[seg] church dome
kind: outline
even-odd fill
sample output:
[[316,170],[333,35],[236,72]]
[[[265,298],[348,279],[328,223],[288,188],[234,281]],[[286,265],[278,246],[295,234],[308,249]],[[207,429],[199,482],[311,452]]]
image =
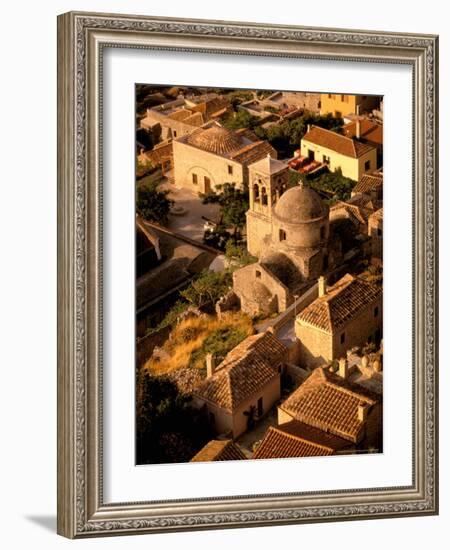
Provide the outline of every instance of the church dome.
[[309,188],[299,185],[288,190],[283,194],[277,203],[274,210],[274,214],[280,221],[295,224],[311,221],[326,216],[328,212],[327,207],[316,192]]
[[216,123],[210,127],[193,132],[187,139],[187,143],[206,151],[221,155],[226,155],[241,148],[243,146],[241,137],[234,132],[223,127]]

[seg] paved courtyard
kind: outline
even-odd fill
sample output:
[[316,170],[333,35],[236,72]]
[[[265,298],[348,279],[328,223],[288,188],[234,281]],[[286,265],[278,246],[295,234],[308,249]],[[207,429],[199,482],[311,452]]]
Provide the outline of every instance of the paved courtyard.
[[[175,232],[197,241],[202,242],[204,232],[203,228],[205,221],[202,216],[216,223],[219,218],[219,206],[215,204],[203,204],[198,195],[187,189],[179,188],[172,184],[168,183],[164,183],[159,186],[160,189],[164,189],[169,191],[169,198],[175,201],[174,212],[169,215],[169,222],[167,227]],[[178,209],[179,213],[176,213]]]

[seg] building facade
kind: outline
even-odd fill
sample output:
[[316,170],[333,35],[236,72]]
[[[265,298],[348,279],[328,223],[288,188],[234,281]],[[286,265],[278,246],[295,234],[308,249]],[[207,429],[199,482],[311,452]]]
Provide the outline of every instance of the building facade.
[[347,274],[338,281],[332,287],[327,287],[325,277],[319,280],[319,296],[295,318],[295,333],[299,342],[300,367],[314,368],[345,356],[348,349],[357,346],[362,346],[369,342],[380,343],[382,336],[382,290],[380,285]]
[[301,140],[301,156],[313,160],[326,164],[329,170],[333,172],[340,169],[343,175],[358,182],[364,174],[369,173],[376,169],[377,165],[377,149],[373,146],[322,128],[317,126],[310,126],[308,131]]
[[232,131],[225,128],[215,122],[198,129],[190,134],[173,141],[174,182],[176,186],[188,188],[197,193],[207,193],[226,183],[231,183],[241,187],[248,182],[248,165],[268,155],[276,157],[276,152],[268,142],[260,140],[253,134],[247,130]]
[[342,118],[352,114],[361,114],[365,112],[369,112],[380,107],[380,98],[376,96],[362,95],[336,94],[321,94],[321,100],[320,115],[332,114],[335,118]]
[[203,407],[208,416],[209,423],[217,434],[224,435],[234,439],[246,431],[251,423],[255,422],[267,414],[267,413],[279,399],[281,390],[280,385],[281,374],[288,354],[287,348],[274,336],[269,332],[264,332],[247,338],[232,350],[222,362],[216,368],[213,357],[207,357],[207,377],[194,393],[194,404],[198,407]]

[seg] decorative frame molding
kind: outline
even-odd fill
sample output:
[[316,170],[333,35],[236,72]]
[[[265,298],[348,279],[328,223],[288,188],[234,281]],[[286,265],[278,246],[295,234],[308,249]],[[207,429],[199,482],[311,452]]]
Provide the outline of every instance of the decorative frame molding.
[[[437,184],[438,40],[437,36],[295,27],[290,26],[71,12],[58,17],[58,414],[58,533],[71,538],[104,535],[266,525],[434,514],[438,513],[437,324],[437,239],[438,207]],[[414,351],[413,485],[408,487],[201,499],[185,501],[103,504],[102,492],[102,217],[101,97],[102,75],[102,50],[105,46],[287,57],[410,64],[413,69],[414,111],[414,217],[413,222],[414,256]]]

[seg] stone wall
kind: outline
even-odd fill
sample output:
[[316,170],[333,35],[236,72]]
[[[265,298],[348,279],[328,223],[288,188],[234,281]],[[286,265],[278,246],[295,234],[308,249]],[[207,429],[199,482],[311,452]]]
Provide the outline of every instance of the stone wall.
[[[332,357],[333,359],[345,356],[348,349],[357,346],[362,346],[368,341],[369,337],[374,337],[377,330],[380,330],[380,338],[381,336],[382,314],[382,296],[377,300],[343,326],[340,330],[333,335],[333,348]],[[345,341],[341,344],[341,335],[345,332]],[[374,314],[375,308],[378,308],[378,315]]]
[[[234,183],[238,186],[242,186],[245,179],[244,168],[241,164],[231,160],[197,148],[186,144],[181,141],[174,140],[173,145],[174,171],[174,182],[176,186],[188,188],[197,193],[203,193],[207,192],[205,185],[205,178],[209,178],[212,191],[216,186],[226,183]],[[197,184],[194,183],[194,173],[197,178]],[[229,167],[231,168],[232,174],[229,173]]]
[[305,324],[301,321],[297,319],[295,323],[295,333],[299,341],[299,363],[302,368],[314,368],[322,365],[333,359],[333,340],[332,335],[318,329]]
[[137,368],[141,367],[151,357],[154,350],[156,346],[162,346],[167,339],[171,331],[171,327],[167,326],[157,331],[152,332],[147,335],[142,337],[137,340],[136,345],[136,364]]
[[233,274],[233,289],[239,298],[241,303],[241,309],[246,313],[253,316],[258,315],[257,308],[262,314],[265,304],[260,303],[261,296],[256,295],[255,290],[255,284],[260,284],[264,286],[272,297],[276,297],[276,307],[274,312],[280,312],[285,311],[291,302],[289,290],[276,276],[259,263],[255,263],[236,270]]
[[261,214],[249,210],[246,214],[247,221],[246,225],[247,243],[247,248],[250,254],[259,258],[263,250],[263,243],[264,237],[271,235],[272,225],[269,218]]

